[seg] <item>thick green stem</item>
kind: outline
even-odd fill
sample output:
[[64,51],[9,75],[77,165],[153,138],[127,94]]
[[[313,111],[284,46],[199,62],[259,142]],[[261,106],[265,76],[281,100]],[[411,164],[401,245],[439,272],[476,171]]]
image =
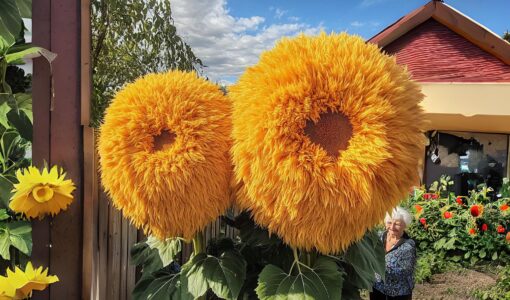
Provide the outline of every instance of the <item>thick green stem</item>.
[[298,272],[301,273],[299,257],[298,253],[296,248],[292,248],[294,257],[294,264],[297,265],[298,269]]
[[[193,248],[194,246],[193,256],[198,254],[201,253],[205,253],[205,244],[204,237],[202,231],[198,231],[195,235],[193,239]],[[206,294],[195,299],[197,300],[206,300]]]
[[199,233],[198,231],[193,239],[193,243],[194,251],[193,255],[198,255],[196,254],[205,252],[205,246],[203,234],[200,230]]

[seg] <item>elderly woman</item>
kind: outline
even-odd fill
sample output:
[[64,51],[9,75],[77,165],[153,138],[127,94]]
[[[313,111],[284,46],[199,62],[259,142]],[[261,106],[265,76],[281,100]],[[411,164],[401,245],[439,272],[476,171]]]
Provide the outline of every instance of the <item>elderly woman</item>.
[[370,300],[389,299],[412,299],[412,291],[414,287],[414,273],[416,262],[416,250],[415,243],[405,232],[406,227],[412,223],[412,217],[409,212],[399,206],[393,210],[391,215],[387,214],[385,221],[386,230],[382,233],[381,237],[386,253],[385,259],[386,265],[385,277],[383,281],[379,274],[376,274],[376,282],[374,286],[373,291],[370,295]]

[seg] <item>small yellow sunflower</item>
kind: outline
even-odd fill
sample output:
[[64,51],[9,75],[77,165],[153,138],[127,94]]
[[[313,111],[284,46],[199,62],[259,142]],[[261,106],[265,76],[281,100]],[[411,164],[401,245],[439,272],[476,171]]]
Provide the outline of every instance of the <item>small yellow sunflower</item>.
[[7,300],[16,299],[15,297],[16,293],[16,289],[11,284],[8,280],[7,277],[1,276],[0,277],[0,300]]
[[62,210],[66,210],[73,200],[73,193],[75,186],[71,179],[65,179],[66,174],[56,166],[52,167],[50,171],[45,167],[41,172],[35,167],[31,166],[26,169],[17,171],[16,175],[18,183],[14,185],[13,194],[9,205],[10,209],[18,213],[22,213],[28,218],[37,218],[41,219],[47,214],[54,216]]
[[233,142],[232,153],[237,184],[242,186],[238,195],[239,206],[250,211],[256,222],[278,235],[290,245],[308,250],[315,249],[323,253],[335,253],[345,249],[383,219],[386,212],[398,204],[418,178],[418,162],[423,153],[424,137],[422,131],[424,127],[423,112],[418,103],[424,98],[419,86],[410,80],[410,75],[404,68],[396,64],[395,58],[383,54],[377,46],[367,43],[360,38],[343,34],[322,34],[314,37],[304,36],[280,41],[275,48],[262,54],[259,63],[247,70],[230,90],[229,96],[233,99]]
[[228,99],[215,84],[200,78],[194,73],[186,73],[179,71],[172,71],[167,73],[147,75],[128,85],[117,94],[106,111],[104,123],[101,127],[98,145],[102,182],[115,207],[122,210],[123,215],[132,221],[138,227],[142,227],[146,234],[151,234],[162,240],[169,237],[181,236],[188,239],[224,212],[231,202],[229,195],[229,186],[232,170],[229,156],[231,125],[231,106]]
[[28,262],[24,271],[17,267],[16,267],[14,271],[7,269],[7,277],[0,276],[0,299],[4,298],[5,299],[24,299],[31,297],[33,290],[43,291],[48,285],[59,281],[58,277],[54,275],[48,275],[48,269],[44,269],[41,267],[34,269],[31,262]]

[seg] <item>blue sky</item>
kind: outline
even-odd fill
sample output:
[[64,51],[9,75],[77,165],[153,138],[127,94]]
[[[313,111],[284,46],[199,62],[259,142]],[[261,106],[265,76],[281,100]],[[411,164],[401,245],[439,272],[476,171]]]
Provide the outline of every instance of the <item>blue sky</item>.
[[[316,34],[322,30],[329,32],[339,32],[343,31],[369,38],[411,11],[427,3],[427,0],[375,0],[341,1],[324,0],[304,1],[278,0],[274,1],[264,0],[172,0],[172,15],[178,32],[191,47],[195,53],[205,63],[204,74],[214,81],[224,84],[233,84],[247,67],[256,63],[261,52],[271,48],[277,40],[284,36],[294,36],[301,32],[308,34]],[[510,0],[448,0],[444,2],[480,23],[499,35],[510,29]]]
[[[228,0],[227,5],[232,16],[245,17],[255,15],[265,17],[268,22],[280,23],[288,18],[297,17],[303,22],[314,25],[322,24],[326,31],[346,31],[369,38],[411,11],[429,2],[425,0],[376,0],[342,1],[325,0],[305,1],[279,0],[275,1],[263,0],[254,1],[238,0]],[[510,30],[510,0],[448,0],[444,2],[451,6],[497,33],[502,35],[506,30]]]

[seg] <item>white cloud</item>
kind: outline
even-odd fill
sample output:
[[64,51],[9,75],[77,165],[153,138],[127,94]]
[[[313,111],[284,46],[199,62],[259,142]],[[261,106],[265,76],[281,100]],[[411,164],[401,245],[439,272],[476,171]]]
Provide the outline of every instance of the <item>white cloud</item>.
[[360,5],[360,6],[364,8],[380,3],[386,1],[384,0],[363,0]]
[[173,0],[172,5],[172,17],[178,33],[192,48],[194,52],[206,66],[205,73],[210,79],[216,82],[231,83],[244,72],[245,68],[256,63],[261,52],[272,47],[277,40],[284,36],[292,36],[302,32],[310,34],[319,33],[321,25],[313,27],[307,24],[295,22],[276,24],[267,24],[265,19],[260,16],[253,16],[246,18],[237,18],[231,15],[227,9],[226,0]]
[[275,18],[277,19],[281,19],[283,15],[284,15],[288,12],[286,10],[282,10],[278,8],[276,8],[275,13]]
[[358,21],[354,21],[349,24],[353,27],[362,27],[366,24],[363,22]]
[[354,21],[350,23],[350,26],[353,27],[357,28],[364,27],[369,27],[372,29],[376,28],[381,24],[378,22],[373,21],[367,22]]

